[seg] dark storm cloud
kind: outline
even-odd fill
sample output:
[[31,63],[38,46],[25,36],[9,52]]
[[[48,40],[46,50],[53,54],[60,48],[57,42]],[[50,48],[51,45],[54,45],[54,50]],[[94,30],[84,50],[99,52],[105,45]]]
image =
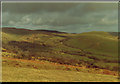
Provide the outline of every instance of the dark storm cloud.
[[117,29],[118,17],[117,13],[118,14],[117,10],[118,6],[117,3],[3,3],[2,6],[3,10],[2,15],[3,13],[2,19],[3,17],[3,22],[2,20],[3,25],[8,26],[12,26],[29,28],[34,29],[52,29],[61,31],[72,32],[76,32],[78,33],[82,31],[84,32],[85,31],[95,30],[114,31],[112,30],[116,31]]
[[58,12],[66,11],[67,10],[77,5],[80,5],[77,3],[68,3],[70,4],[66,3],[61,3],[63,4],[59,3],[5,3],[4,5],[3,3],[3,8],[4,10],[2,11],[8,11],[14,13],[32,13],[42,11]]

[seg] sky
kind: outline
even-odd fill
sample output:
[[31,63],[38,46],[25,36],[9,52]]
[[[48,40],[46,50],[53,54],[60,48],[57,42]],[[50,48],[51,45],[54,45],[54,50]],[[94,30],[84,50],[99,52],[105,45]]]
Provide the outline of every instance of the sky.
[[53,3],[46,2],[48,3],[42,2],[34,2],[30,3],[30,2],[25,3],[17,2],[12,3],[7,2],[3,2],[2,5],[2,26],[5,27],[13,27],[30,29],[34,30],[37,29],[54,30],[71,33],[77,33],[93,31],[101,31],[114,32],[118,31],[118,3],[104,3],[99,2],[95,3],[96,2],[89,3],[77,2],[79,3],[70,2],[72,3],[58,2],[57,3],[51,2]]

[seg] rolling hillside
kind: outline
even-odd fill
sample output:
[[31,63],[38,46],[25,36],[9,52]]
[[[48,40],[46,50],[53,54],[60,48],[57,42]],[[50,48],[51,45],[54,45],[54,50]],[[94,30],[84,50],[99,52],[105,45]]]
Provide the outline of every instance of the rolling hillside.
[[[117,66],[116,64],[118,61],[118,39],[114,36],[106,32],[92,32],[77,34],[73,34],[61,32],[43,31],[44,30],[40,31],[23,29],[7,28],[3,28],[2,38],[3,48],[4,48],[9,52],[11,52],[16,54],[18,55],[14,58],[32,59],[33,56],[34,58],[35,59],[44,60],[61,63],[62,64],[76,65],[80,66],[85,65],[86,67],[90,67],[107,68],[111,70],[117,70]],[[101,63],[104,64],[104,63],[106,64],[102,66]]]
[[[55,31],[43,30],[31,30],[25,29],[7,28],[3,28],[2,31],[2,42],[3,52],[2,54],[3,58],[7,58],[7,60],[7,61],[11,61],[8,58],[19,59],[29,60],[40,61],[45,61],[55,63],[62,65],[66,65],[78,67],[85,67],[86,69],[90,69],[90,70],[86,72],[92,72],[91,71],[95,72],[95,71],[91,69],[99,70],[102,69],[108,70],[107,73],[108,74],[112,74],[110,73],[115,72],[113,75],[118,72],[118,37],[108,32],[104,32],[100,31],[98,32],[96,31],[83,33],[77,34],[68,33]],[[69,68],[65,70],[72,70],[74,74],[74,70],[73,70]],[[6,65],[5,63],[6,68],[11,65]],[[77,70],[78,71],[80,70],[76,69],[78,70],[75,69],[75,74]],[[83,73],[84,74],[85,73],[83,70],[81,73],[82,74],[83,71]],[[13,66],[10,68],[14,68]],[[83,79],[81,80],[85,81]],[[92,81],[94,81],[93,78]]]

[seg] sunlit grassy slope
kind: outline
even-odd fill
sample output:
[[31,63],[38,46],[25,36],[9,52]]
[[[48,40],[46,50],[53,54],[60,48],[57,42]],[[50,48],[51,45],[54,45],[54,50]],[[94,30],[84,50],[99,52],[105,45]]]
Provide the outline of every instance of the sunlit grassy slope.
[[81,49],[83,49],[87,51],[95,52],[97,53],[104,54],[112,56],[117,56],[118,52],[118,47],[117,49],[118,45],[118,41],[117,37],[113,36],[106,32],[87,32],[89,33],[84,33],[74,36],[70,39],[67,41],[66,40],[66,45]]

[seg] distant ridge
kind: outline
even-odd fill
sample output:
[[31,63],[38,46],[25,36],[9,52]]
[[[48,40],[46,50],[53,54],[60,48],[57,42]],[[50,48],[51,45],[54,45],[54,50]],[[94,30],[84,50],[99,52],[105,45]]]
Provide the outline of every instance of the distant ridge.
[[[39,32],[46,32],[46,33],[67,33],[67,32],[61,32],[61,31],[57,31],[57,30],[45,30],[45,29],[36,29],[36,30],[31,30],[31,29],[24,29],[24,28],[15,28],[15,27],[2,27],[2,30],[3,32],[7,32],[7,33],[16,33],[16,34],[19,34],[20,31],[23,33],[26,33],[27,32],[27,33],[39,33]],[[120,32],[107,32],[110,33],[111,35],[118,36],[118,35],[120,36]],[[76,33],[72,33],[72,34],[76,34]],[[19,31],[19,30],[21,30]],[[92,31],[91,31],[92,32]],[[96,31],[95,32],[96,32]]]
[[62,32],[54,30],[34,30],[36,31],[40,31],[47,32],[58,33],[65,33],[67,32]]
[[2,29],[3,31],[8,30],[18,30],[31,31],[43,32],[47,32],[51,33],[49,32],[54,33],[68,33],[66,32],[62,32],[54,30],[45,30],[43,29],[33,30],[21,28],[9,27],[3,27]]

